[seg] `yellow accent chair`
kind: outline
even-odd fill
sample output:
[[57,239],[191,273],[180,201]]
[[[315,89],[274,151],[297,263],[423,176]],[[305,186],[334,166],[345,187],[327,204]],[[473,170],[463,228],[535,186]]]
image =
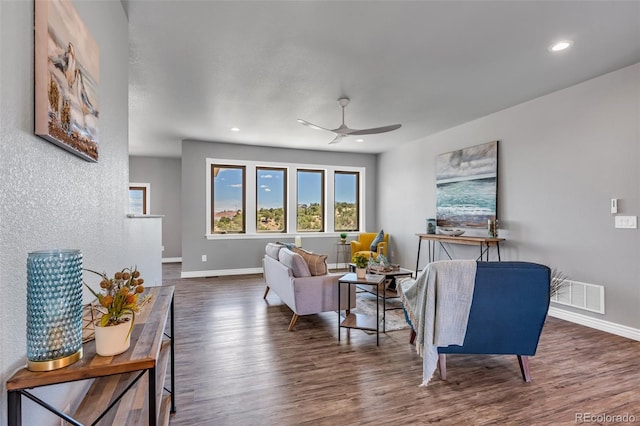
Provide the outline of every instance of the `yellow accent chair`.
[[376,252],[369,251],[371,244],[378,234],[377,232],[373,233],[360,233],[357,240],[353,240],[350,242],[351,248],[351,260],[357,254],[362,254],[370,258],[372,255],[375,260],[379,254],[381,254],[388,258],[388,250],[389,234],[385,233],[384,236],[384,241],[378,243],[377,250]]

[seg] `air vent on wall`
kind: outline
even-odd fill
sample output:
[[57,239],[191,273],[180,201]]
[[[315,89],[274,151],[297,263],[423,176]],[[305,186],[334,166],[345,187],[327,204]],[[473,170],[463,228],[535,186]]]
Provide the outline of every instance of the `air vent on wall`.
[[562,288],[551,300],[553,302],[592,312],[603,314],[605,313],[604,302],[604,286],[579,282],[570,280],[567,280],[568,285]]

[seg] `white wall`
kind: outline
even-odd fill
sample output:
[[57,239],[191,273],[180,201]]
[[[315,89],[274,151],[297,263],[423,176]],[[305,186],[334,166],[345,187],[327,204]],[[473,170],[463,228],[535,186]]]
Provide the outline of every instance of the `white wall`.
[[[435,217],[436,202],[434,169],[436,156],[442,153],[499,139],[499,178],[498,211],[500,235],[509,239],[501,248],[502,259],[532,261],[558,267],[573,280],[605,286],[606,314],[602,315],[560,308],[636,329],[640,334],[640,236],[639,230],[614,229],[614,219],[609,210],[610,198],[619,198],[619,214],[637,216],[640,212],[640,63],[597,78],[399,147],[380,156],[378,207],[379,224],[392,235],[392,257],[408,268],[415,269],[417,245],[416,233],[425,233],[425,218]],[[460,257],[477,257],[476,250],[454,246],[453,251]],[[427,250],[423,250],[420,267],[424,266]]]
[[[0,315],[0,384],[4,392],[0,402],[0,423],[5,424],[7,417],[5,383],[14,371],[26,364],[26,261],[28,251],[49,248],[77,248],[83,252],[85,267],[109,271],[136,263],[123,249],[129,242],[125,229],[128,176],[128,24],[120,1],[75,1],[74,5],[100,47],[100,160],[97,164],[87,162],[34,135],[33,47],[34,2],[1,0],[0,5]],[[70,384],[34,391],[61,409],[77,394],[81,386]],[[23,425],[60,424],[40,408],[23,398]]]
[[152,214],[163,215],[162,224],[162,244],[164,248],[162,258],[178,258],[182,257],[181,238],[181,158],[144,157],[130,156],[129,161],[130,182],[150,183],[150,208]]

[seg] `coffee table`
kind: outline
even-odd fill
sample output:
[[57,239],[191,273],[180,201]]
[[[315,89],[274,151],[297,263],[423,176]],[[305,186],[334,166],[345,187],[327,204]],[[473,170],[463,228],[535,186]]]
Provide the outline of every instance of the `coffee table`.
[[364,278],[357,278],[356,273],[347,273],[338,279],[338,339],[340,342],[340,334],[341,328],[349,328],[376,331],[376,345],[379,346],[379,303],[376,303],[376,316],[367,315],[350,312],[350,300],[351,292],[348,290],[348,302],[344,320],[341,319],[340,310],[341,302],[340,297],[342,284],[353,285],[361,285],[372,286],[375,288],[376,302],[379,297],[379,285],[385,281],[384,275],[367,274]]
[[[376,293],[378,297],[382,296],[383,302],[383,333],[386,332],[386,302],[387,298],[395,298],[399,297],[396,286],[396,278],[405,277],[412,277],[414,271],[403,268],[399,268],[389,271],[371,272],[370,275],[379,275],[385,277],[383,290]],[[371,289],[365,286],[357,286],[362,290],[372,293],[374,293]],[[392,308],[388,310],[394,310],[400,308]]]

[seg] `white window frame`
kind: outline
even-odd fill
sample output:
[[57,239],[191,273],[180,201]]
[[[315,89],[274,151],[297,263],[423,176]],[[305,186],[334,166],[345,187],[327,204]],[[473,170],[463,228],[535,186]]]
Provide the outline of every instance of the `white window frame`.
[[[340,232],[335,232],[333,210],[335,195],[335,189],[334,172],[339,171],[356,172],[360,173],[359,184],[359,217],[360,231],[366,228],[364,209],[366,201],[365,187],[366,177],[366,168],[362,167],[276,162],[214,158],[207,158],[205,171],[206,197],[205,239],[254,239],[259,238],[272,239],[276,237],[292,238],[297,235],[302,235],[306,237],[317,237],[338,236]],[[245,181],[245,226],[245,234],[211,234],[211,201],[212,179],[211,172],[213,164],[223,164],[231,166],[244,166],[246,175],[255,177]],[[257,232],[256,217],[257,210],[256,185],[256,170],[260,167],[283,168],[287,170],[285,202],[287,207],[287,224],[285,233],[273,233]],[[324,212],[324,232],[312,232],[296,233],[297,207],[297,173],[298,169],[324,170],[325,187]],[[327,213],[330,206],[331,214]]]

